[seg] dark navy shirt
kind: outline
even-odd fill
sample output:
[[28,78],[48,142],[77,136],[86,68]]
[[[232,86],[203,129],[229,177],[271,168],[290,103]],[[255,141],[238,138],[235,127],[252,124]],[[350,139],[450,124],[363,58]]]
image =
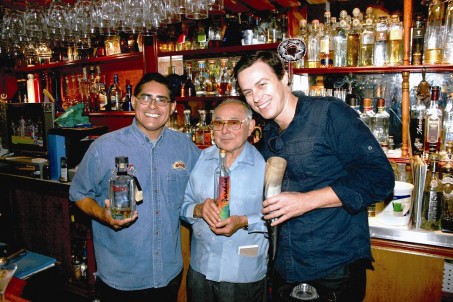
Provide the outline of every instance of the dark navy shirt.
[[330,186],[342,202],[342,207],[316,209],[303,215],[284,222],[279,228],[279,235],[275,268],[288,282],[297,282],[308,281],[324,277],[338,268],[362,258],[372,259],[367,209],[368,205],[384,199],[392,193],[394,185],[394,175],[387,157],[367,126],[361,121],[357,112],[340,100],[332,97],[308,97],[296,92],[299,97],[294,118],[287,128],[281,132],[274,120],[266,124],[264,131],[264,143],[261,151],[265,159],[271,156],[281,156],[287,160],[287,168],[282,186],[282,191],[297,192],[306,192]]

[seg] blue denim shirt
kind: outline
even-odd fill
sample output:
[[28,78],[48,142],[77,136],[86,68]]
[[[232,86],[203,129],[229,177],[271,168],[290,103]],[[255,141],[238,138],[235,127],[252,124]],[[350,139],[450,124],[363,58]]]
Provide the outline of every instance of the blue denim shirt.
[[379,144],[365,124],[360,120],[357,112],[340,100],[335,98],[307,97],[300,93],[294,93],[299,97],[294,118],[286,130],[280,133],[278,125],[271,120],[264,129],[264,144],[261,151],[265,159],[271,156],[281,156],[287,160],[287,168],[282,186],[282,191],[305,192],[330,186],[342,202],[342,207],[317,209],[283,223],[279,228],[278,244],[275,268],[287,281],[294,282],[308,281],[324,277],[338,268],[361,258],[371,259],[370,237],[367,213],[367,206],[385,198],[391,194],[394,186],[394,176],[390,163]]
[[[204,150],[190,176],[181,210],[181,218],[192,225],[191,257],[190,266],[196,271],[205,275],[208,280],[219,282],[244,283],[254,282],[264,278],[267,270],[268,250],[268,241],[265,237],[267,229],[261,213],[262,206],[265,164],[263,157],[252,145],[248,143],[230,168],[231,177],[230,204],[230,215],[246,215],[248,219],[248,230],[240,229],[229,237],[213,233],[203,218],[193,218],[193,212],[196,205],[203,202],[207,198],[214,198],[214,174],[219,162],[219,150],[216,145]],[[258,245],[258,256],[245,256],[239,254],[239,246]]]
[[70,200],[75,202],[85,197],[92,197],[102,208],[108,196],[109,180],[115,167],[115,157],[122,155],[127,156],[136,169],[136,175],[144,192],[144,201],[137,206],[138,218],[130,227],[119,230],[115,230],[96,221],[92,221],[93,236],[97,267],[97,275],[109,286],[122,290],[136,290],[166,286],[183,268],[181,248],[179,211],[183,201],[184,192],[190,173],[201,151],[183,134],[164,128],[158,140],[153,144],[137,126],[135,120],[130,126],[105,134],[94,141],[89,148],[79,166],[70,188]]

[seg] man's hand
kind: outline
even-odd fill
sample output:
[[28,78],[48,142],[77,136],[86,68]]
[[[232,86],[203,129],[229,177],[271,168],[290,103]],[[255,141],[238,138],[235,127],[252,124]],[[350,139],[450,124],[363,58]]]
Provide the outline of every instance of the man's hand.
[[215,227],[216,223],[220,222],[221,221],[220,214],[220,210],[213,199],[208,198],[202,203],[198,204],[195,206],[193,216],[197,218],[203,218],[211,228]]
[[128,227],[138,218],[138,213],[136,210],[132,217],[120,220],[118,220],[114,219],[111,215],[111,210],[110,208],[111,204],[109,199],[105,199],[104,213],[104,217],[103,221],[110,226],[116,230],[117,230]]
[[214,227],[211,227],[211,229],[215,234],[220,235],[230,236],[234,234],[237,230],[242,228],[248,225],[247,218],[246,216],[238,216],[234,215],[224,220],[222,220],[216,223]]

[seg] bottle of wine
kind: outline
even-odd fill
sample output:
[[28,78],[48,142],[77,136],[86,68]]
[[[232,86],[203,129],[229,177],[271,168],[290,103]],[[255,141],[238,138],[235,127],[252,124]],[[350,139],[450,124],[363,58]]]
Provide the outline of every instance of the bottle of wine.
[[130,218],[135,211],[135,190],[134,179],[128,173],[129,164],[128,161],[128,157],[124,156],[115,157],[115,163],[116,169],[114,174],[109,182],[109,197],[111,204],[111,214],[114,219],[123,219]]
[[229,203],[230,195],[230,172],[226,164],[226,151],[221,149],[220,148],[219,154],[220,152],[219,164],[215,171],[215,181],[214,185],[215,191],[215,198],[217,205],[220,210],[220,216],[222,220],[227,219],[230,215]]
[[119,81],[118,74],[114,74],[113,82],[109,89],[109,102],[110,110],[120,110],[121,108],[121,104],[122,100],[123,92],[119,84]]

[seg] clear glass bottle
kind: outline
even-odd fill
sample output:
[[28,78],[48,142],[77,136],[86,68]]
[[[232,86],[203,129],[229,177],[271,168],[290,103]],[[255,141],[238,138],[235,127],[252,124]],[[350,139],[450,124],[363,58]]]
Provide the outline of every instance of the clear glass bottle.
[[69,180],[68,175],[68,171],[67,158],[65,157],[61,157],[60,160],[60,174],[59,181],[62,182],[68,182]]
[[449,144],[453,144],[453,93],[449,93],[451,94],[447,97],[447,100],[446,105],[443,111],[442,134],[442,145],[441,150],[446,150],[446,148]]
[[220,58],[220,72],[218,82],[219,83],[218,88],[218,95],[221,96],[228,96],[230,93],[230,85],[231,85],[229,72],[228,69],[228,58]]
[[190,140],[194,141],[194,129],[191,123],[191,113],[190,109],[185,109],[184,112],[184,125],[178,130],[187,136]]
[[445,163],[442,167],[442,187],[443,191],[441,207],[441,228],[442,232],[446,232],[451,233],[453,232],[453,142],[448,142],[446,149],[446,154]]
[[218,76],[218,71],[219,69],[216,63],[216,59],[209,59],[208,62],[208,72],[207,70],[208,76],[205,82],[206,92],[206,96],[217,96],[218,92],[218,84],[217,80]]
[[203,146],[212,144],[211,143],[211,133],[209,127],[206,123],[206,112],[203,108],[202,110],[199,110],[199,117],[200,119],[198,124],[195,130],[195,141],[196,145]]
[[320,63],[319,57],[320,49],[320,42],[318,30],[319,26],[319,20],[315,19],[312,22],[311,26],[311,30],[308,37],[307,51],[308,61],[308,67],[311,68],[318,68]]
[[333,39],[331,30],[330,17],[331,17],[330,12],[326,11],[324,14],[325,21],[324,26],[324,31],[323,29],[322,34],[320,37],[320,67],[332,67],[333,65],[333,59],[334,55],[333,48]]
[[440,142],[442,126],[442,111],[438,103],[440,91],[440,86],[432,86],[431,91],[431,95],[430,104],[426,111],[425,118],[425,152],[427,151],[431,154],[439,151],[440,147]]
[[204,60],[199,60],[198,63],[198,68],[196,77],[194,85],[195,85],[195,92],[197,97],[204,96],[206,96],[206,80],[208,77],[205,64],[207,62]]
[[375,38],[373,20],[369,17],[366,21],[365,27],[362,33],[360,41],[359,64],[359,66],[372,66],[374,57],[374,46]]
[[346,21],[347,12],[343,10],[340,13],[340,17],[339,26],[338,26],[334,36],[333,48],[334,56],[334,61],[333,65],[336,67],[346,67],[346,60],[347,38],[347,29],[348,25]]
[[278,17],[278,12],[273,10],[272,15],[272,16],[266,30],[267,38],[267,43],[273,43],[280,42],[282,38],[282,26]]
[[348,32],[347,37],[347,66],[352,67],[358,66],[359,53],[360,45],[361,27],[361,23],[358,17],[358,12],[361,13],[356,7],[353,12],[354,18],[352,24],[352,29]]
[[375,34],[374,57],[374,66],[385,66],[388,61],[387,49],[388,35],[388,21],[386,16],[380,16],[375,26]]
[[430,154],[430,169],[428,170],[425,185],[422,205],[421,222],[420,228],[428,230],[439,230],[441,227],[441,212],[442,198],[443,192],[442,183],[439,177],[439,169],[438,158],[437,154]]
[[118,74],[114,74],[113,80],[113,84],[110,86],[109,91],[109,96],[110,110],[121,110],[121,104],[123,96],[123,92],[120,86]]
[[403,60],[403,33],[404,31],[402,22],[400,20],[398,15],[392,15],[391,20],[389,24],[389,30],[388,51],[389,61],[388,65],[392,66],[401,65]]
[[421,65],[423,61],[424,43],[425,29],[425,23],[421,15],[417,15],[413,23],[412,30],[411,28],[412,33],[411,52],[411,65]]
[[230,199],[230,171],[226,164],[226,151],[221,149],[219,151],[219,164],[215,171],[215,175],[214,190],[215,195],[214,198],[220,210],[220,216],[222,220],[227,219],[230,215],[229,201]]
[[442,49],[444,32],[442,22],[443,22],[445,5],[443,0],[434,0],[430,2],[428,10],[428,16],[425,35],[424,53],[423,62],[425,64],[440,64],[442,61]]
[[253,34],[252,43],[255,44],[265,44],[266,42],[266,34],[264,29],[262,28],[261,23],[261,17],[257,16],[254,16],[254,21]]
[[[308,35],[309,33],[306,19],[301,19],[299,22],[299,34],[298,38],[302,40],[306,48],[308,45]],[[295,68],[307,68],[308,66],[308,57],[307,52],[303,59],[300,60],[295,62]]]
[[453,64],[453,1],[451,0],[448,3],[447,8],[445,14],[445,32],[444,41],[442,47],[443,56],[442,63],[445,64]]
[[377,98],[377,112],[374,117],[371,118],[371,128],[374,135],[380,144],[383,146],[387,145],[389,133],[389,120],[390,116],[386,110],[386,106],[385,99],[381,98]]
[[416,102],[414,104],[411,108],[410,113],[410,125],[409,125],[411,141],[412,151],[412,155],[418,155],[423,158],[424,149],[425,131],[425,122],[426,106],[421,98],[416,98]]
[[135,187],[133,178],[128,173],[129,164],[128,161],[128,157],[124,156],[115,157],[115,171],[109,182],[109,197],[111,204],[111,212],[112,218],[119,220],[129,218],[134,214],[135,210]]
[[375,112],[373,111],[372,100],[371,98],[364,98],[363,101],[363,111],[360,115],[360,119],[371,129],[371,118],[375,116]]

